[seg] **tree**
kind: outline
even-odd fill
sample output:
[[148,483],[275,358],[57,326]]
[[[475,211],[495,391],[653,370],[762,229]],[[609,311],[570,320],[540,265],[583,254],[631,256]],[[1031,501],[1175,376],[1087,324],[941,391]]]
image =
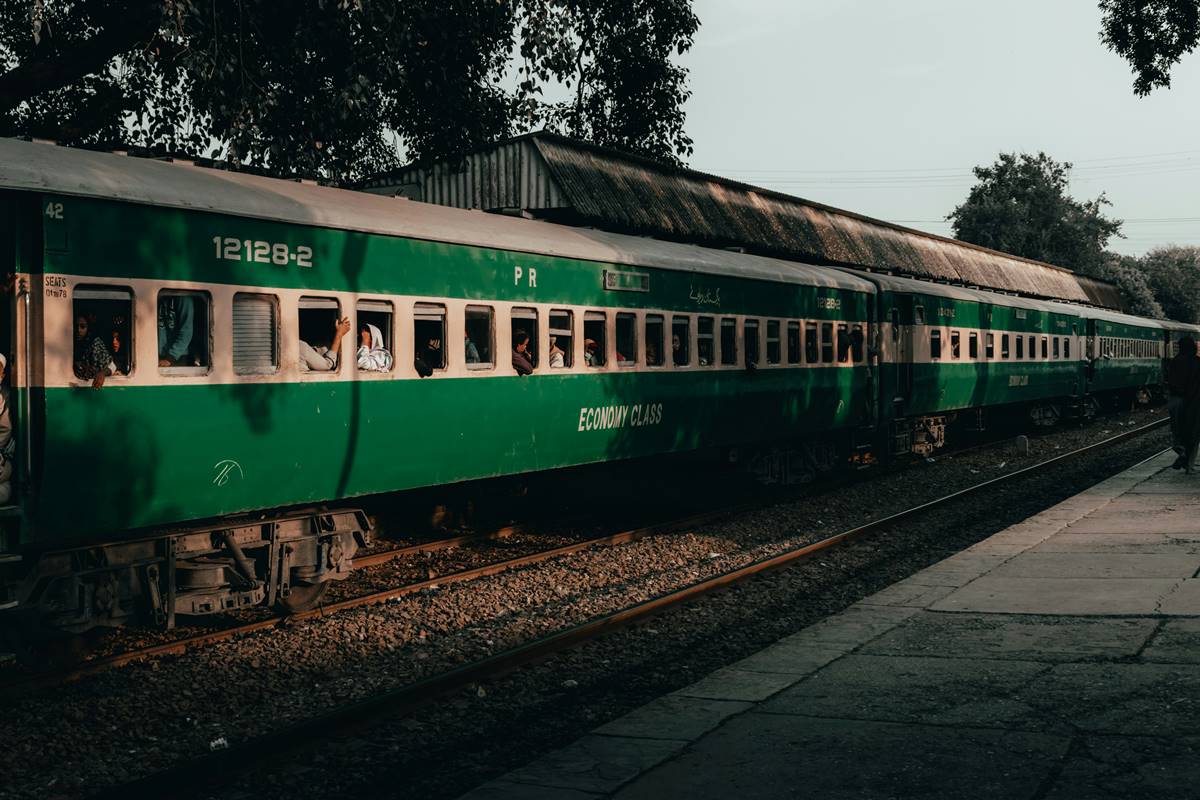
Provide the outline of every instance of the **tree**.
[[1071,163],[1055,161],[1042,152],[1035,155],[1002,153],[993,165],[972,170],[978,182],[970,191],[967,200],[947,216],[958,239],[1020,256],[1061,266],[1088,274],[1095,274],[1103,266],[1105,248],[1110,238],[1120,235],[1121,221],[1109,219],[1101,213],[1103,206],[1110,204],[1103,194],[1090,201],[1078,202],[1067,194],[1067,176]]
[[1153,249],[1140,259],[1140,266],[1153,290],[1167,318],[1190,323],[1200,323],[1200,247],[1165,246]]
[[1092,276],[1117,284],[1127,303],[1127,310],[1131,313],[1139,316],[1162,319],[1168,316],[1158,299],[1154,288],[1139,259],[1107,252],[1104,261]]
[[1100,0],[1102,15],[1101,41],[1110,49],[1129,61],[1134,73],[1134,92],[1141,97],[1147,95],[1156,87],[1169,88],[1171,70],[1181,57],[1195,49],[1200,42],[1200,0]]
[[[412,160],[455,158],[480,145],[540,125],[674,161],[691,150],[683,130],[687,72],[670,61],[691,46],[698,23],[687,0],[365,0],[73,0],[0,0],[0,91],[0,133],[51,137],[72,144],[132,144],[165,151],[225,158],[234,164],[348,180],[397,165],[401,151]],[[542,99],[544,86],[578,87],[574,114]]]

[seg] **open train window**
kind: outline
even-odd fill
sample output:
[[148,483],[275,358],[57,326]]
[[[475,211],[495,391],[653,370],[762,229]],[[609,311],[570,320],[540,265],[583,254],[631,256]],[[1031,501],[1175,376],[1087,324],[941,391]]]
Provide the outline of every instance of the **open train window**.
[[335,298],[323,297],[301,296],[298,305],[299,335],[300,341],[300,371],[339,371],[341,367],[340,359],[341,341],[334,341],[335,333],[341,318],[339,301]]
[[549,364],[550,368],[569,368],[573,366],[574,347],[573,320],[573,312],[566,310],[551,309],[549,316],[549,341],[550,345]]
[[658,367],[663,366],[664,352],[665,321],[662,315],[653,314],[646,317],[645,322],[645,332],[646,362],[647,366]]
[[786,326],[787,348],[787,364],[799,364],[801,361],[801,334],[800,323],[797,321],[788,321]]
[[1027,336],[1028,356],[1031,359],[1036,359],[1036,340],[1034,336]]
[[936,328],[930,329],[930,353],[931,359],[940,359],[942,355],[942,345],[941,330]]
[[380,372],[390,372],[394,364],[393,307],[389,301],[369,300],[359,300],[356,305],[356,323],[357,339],[354,344],[357,356],[355,360],[358,368],[363,371]]
[[492,306],[466,306],[464,324],[464,359],[468,370],[481,369],[491,369],[495,364],[494,343],[494,312]]
[[621,311],[616,316],[616,326],[615,330],[616,338],[617,364],[621,367],[627,367],[636,366],[637,359],[636,314]]
[[950,334],[950,343],[951,359],[959,359],[961,356],[961,337],[960,332],[956,330],[952,330]]
[[672,337],[671,344],[673,365],[677,367],[687,366],[690,362],[690,318],[686,316],[673,316],[672,321]]
[[1053,359],[1059,359],[1060,355],[1060,348],[1059,337],[1052,337],[1052,355]]
[[511,343],[513,352],[517,350],[519,339],[527,337],[524,353],[535,370],[539,365],[539,354],[538,350],[539,334],[538,313],[536,309],[525,307],[513,307],[510,313]]
[[1064,336],[1063,341],[1063,359],[1070,359],[1070,339]]
[[234,295],[232,307],[233,331],[232,352],[234,372],[240,374],[263,374],[275,372],[279,364],[278,350],[277,299],[274,295],[243,293],[238,293]]
[[968,354],[970,359],[978,359],[979,354],[978,333],[972,331],[969,335],[969,352]]
[[211,299],[207,293],[163,290],[158,293],[156,313],[157,317],[158,361],[161,372],[166,375],[205,375],[211,365]]
[[760,362],[760,344],[759,339],[760,331],[759,320],[755,319],[745,319],[743,327],[743,332],[746,362],[747,366],[757,366]]
[[995,359],[995,336],[991,333],[987,333],[985,336],[985,359],[989,361]]
[[93,380],[99,372],[107,370],[114,375],[122,376],[130,374],[133,367],[132,326],[133,295],[129,289],[121,287],[93,286],[79,286],[73,293],[73,310],[74,374],[81,379]]
[[1001,334],[1001,359],[1009,359],[1011,354],[1010,351],[1010,334]]
[[1017,335],[1015,338],[1015,358],[1018,360],[1024,360],[1024,337]]
[[807,363],[819,363],[819,341],[817,323],[808,321],[805,325],[805,359]]
[[824,363],[833,363],[834,359],[833,323],[821,323],[821,361]]
[[714,340],[714,317],[702,316],[697,319],[697,350],[699,366],[706,367],[715,365]]
[[444,305],[427,303],[416,303],[414,307],[414,361],[418,374],[423,374],[433,370],[441,370],[446,368],[446,311]]
[[860,324],[856,324],[851,327],[851,355],[855,363],[863,363],[865,360],[865,338],[864,327]]
[[736,338],[736,320],[732,318],[722,318],[720,325],[721,364],[726,365],[736,365],[738,361],[738,356]]
[[837,324],[837,359],[839,363],[848,363],[850,360],[850,339],[848,326],[844,323]]
[[1041,339],[1041,358],[1044,360],[1048,360],[1049,356],[1048,347],[1048,339],[1044,335]]
[[584,316],[584,350],[585,362],[587,366],[596,368],[603,367],[606,362],[607,330],[607,319],[604,312],[594,311],[587,311]]
[[768,320],[766,324],[766,361],[768,365],[777,365],[781,363],[781,355],[780,324],[778,320]]

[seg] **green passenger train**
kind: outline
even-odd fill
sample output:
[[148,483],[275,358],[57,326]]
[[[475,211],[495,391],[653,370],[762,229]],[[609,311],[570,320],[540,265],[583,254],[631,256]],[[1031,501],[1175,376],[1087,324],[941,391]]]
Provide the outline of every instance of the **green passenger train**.
[[[0,314],[0,348],[8,355],[14,472],[0,546],[0,599],[8,611],[72,631],[140,619],[171,626],[176,618],[265,603],[294,610],[315,604],[330,581],[345,577],[370,531],[354,497],[595,463],[717,448],[784,448],[812,468],[941,447],[952,420],[985,412],[1026,413],[1041,423],[1092,412],[1102,401],[1156,390],[1171,340],[1194,328],[1099,310],[448,208],[190,165],[3,139],[0,143],[0,248],[10,283]],[[533,372],[518,375],[515,348]]]

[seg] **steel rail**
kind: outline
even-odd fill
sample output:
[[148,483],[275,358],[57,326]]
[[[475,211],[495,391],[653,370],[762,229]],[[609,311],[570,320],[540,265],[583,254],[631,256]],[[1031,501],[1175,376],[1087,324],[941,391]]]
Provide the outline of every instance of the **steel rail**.
[[[822,539],[699,581],[616,611],[611,612],[488,657],[316,715],[215,752],[192,759],[132,781],[105,789],[92,796],[99,798],[124,798],[152,793],[179,792],[182,785],[201,790],[204,780],[260,762],[265,756],[301,748],[329,735],[368,725],[381,716],[407,714],[448,693],[497,676],[637,623],[654,615],[761,574],[794,564],[812,555],[898,523],[929,510],[975,494],[983,490],[1033,474],[1070,459],[1122,442],[1167,424],[1163,419],[1085,446]],[[1137,463],[1145,463],[1167,451],[1161,451]]]

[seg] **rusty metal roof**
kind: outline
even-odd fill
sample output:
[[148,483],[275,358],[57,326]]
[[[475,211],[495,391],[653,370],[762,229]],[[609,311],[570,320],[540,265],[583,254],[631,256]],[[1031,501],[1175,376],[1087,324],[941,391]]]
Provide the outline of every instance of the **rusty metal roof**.
[[469,155],[461,165],[412,166],[371,180],[359,188],[374,192],[396,193],[427,202],[493,211],[526,212],[554,221],[711,246],[743,248],[750,252],[813,263],[865,269],[1036,297],[1117,308],[1123,307],[1117,286],[1058,267],[904,227],[804,199],[540,131],[503,142]]

